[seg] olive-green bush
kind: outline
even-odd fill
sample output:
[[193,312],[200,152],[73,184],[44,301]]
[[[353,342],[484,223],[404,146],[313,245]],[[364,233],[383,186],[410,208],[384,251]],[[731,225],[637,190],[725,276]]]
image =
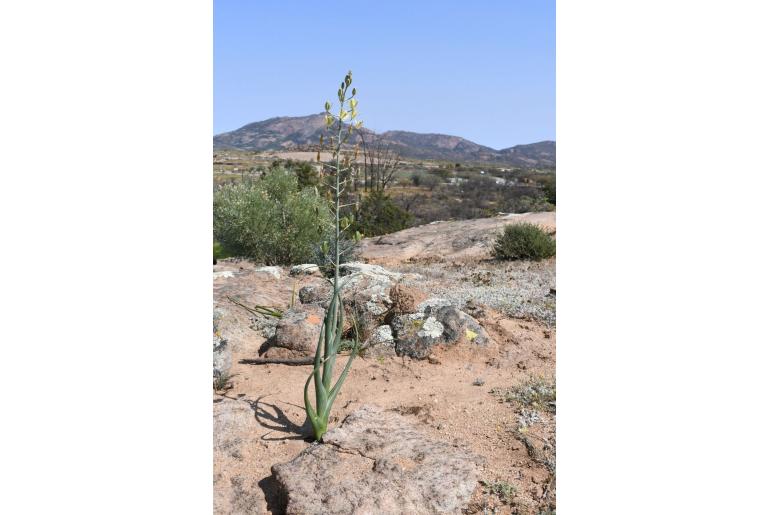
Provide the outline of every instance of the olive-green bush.
[[538,260],[554,256],[556,252],[556,241],[537,225],[523,223],[507,225],[495,242],[494,249],[495,256],[500,259],[511,260],[523,259]]
[[287,265],[307,262],[312,259],[314,247],[322,240],[333,225],[329,205],[311,188],[299,190],[296,175],[281,168],[271,168],[261,179],[220,186],[214,193],[214,236],[228,254],[250,258],[269,265]]
[[398,231],[409,227],[413,217],[406,211],[395,203],[391,198],[380,190],[375,190],[364,199],[355,215],[354,228],[366,237],[377,236]]

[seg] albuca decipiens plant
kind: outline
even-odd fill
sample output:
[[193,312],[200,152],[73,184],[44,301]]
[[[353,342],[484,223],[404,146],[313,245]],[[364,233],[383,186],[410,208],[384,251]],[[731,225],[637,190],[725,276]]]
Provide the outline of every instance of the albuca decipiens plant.
[[[344,309],[340,294],[339,270],[341,249],[340,242],[345,230],[349,229],[353,222],[351,217],[340,217],[340,200],[348,182],[352,180],[350,151],[343,150],[354,128],[359,128],[363,122],[356,121],[358,101],[354,98],[356,94],[355,88],[350,89],[352,81],[352,73],[348,72],[337,93],[339,104],[339,114],[331,114],[332,105],[328,100],[325,104],[325,113],[328,136],[327,141],[332,153],[332,164],[324,164],[324,173],[328,178],[328,182],[332,195],[332,205],[335,227],[330,249],[329,242],[325,242],[324,255],[329,257],[329,265],[333,267],[332,296],[323,321],[314,360],[314,367],[304,386],[304,401],[307,415],[312,425],[315,439],[320,442],[327,429],[329,417],[333,403],[345,380],[359,348],[359,340],[356,326],[354,321],[355,334],[353,346],[346,364],[337,381],[332,385],[336,357],[341,345],[344,326]],[[315,398],[315,408],[311,403],[309,395],[310,382],[314,380]],[[353,238],[358,240],[362,237],[357,231]],[[319,146],[324,147],[323,135]],[[357,150],[353,156],[353,163],[357,156]],[[317,159],[320,163],[320,149]]]

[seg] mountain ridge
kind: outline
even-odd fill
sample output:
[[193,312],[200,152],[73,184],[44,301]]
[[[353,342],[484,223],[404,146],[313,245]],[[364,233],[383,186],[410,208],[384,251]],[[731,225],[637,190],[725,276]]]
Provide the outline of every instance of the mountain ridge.
[[[548,140],[527,144],[516,145],[498,150],[487,146],[478,144],[462,137],[437,133],[422,133],[400,130],[388,130],[377,135],[388,146],[405,158],[473,162],[485,162],[506,164],[527,168],[555,168],[555,141]],[[213,139],[214,148],[230,148],[259,151],[268,150],[293,150],[313,147],[317,145],[321,134],[325,132],[324,113],[295,117],[279,116],[247,124],[238,129],[215,135]],[[374,135],[373,131],[363,128],[366,134]]]

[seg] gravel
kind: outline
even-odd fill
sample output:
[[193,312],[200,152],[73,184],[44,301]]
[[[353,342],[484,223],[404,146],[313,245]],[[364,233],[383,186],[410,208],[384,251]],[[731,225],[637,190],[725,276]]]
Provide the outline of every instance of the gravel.
[[555,307],[555,272],[554,259],[537,262],[524,261],[504,262],[491,261],[471,264],[449,263],[444,262],[425,264],[405,263],[393,268],[399,272],[421,274],[417,276],[406,276],[402,282],[407,285],[419,288],[433,296],[447,299],[451,305],[461,308],[470,300],[483,304],[516,318],[533,319],[540,321],[553,328],[556,318]]

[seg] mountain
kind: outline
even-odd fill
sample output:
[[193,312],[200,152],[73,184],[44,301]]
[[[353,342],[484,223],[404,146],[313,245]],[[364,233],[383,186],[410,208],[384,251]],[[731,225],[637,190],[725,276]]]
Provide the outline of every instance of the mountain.
[[532,166],[555,167],[556,144],[555,141],[543,141],[535,143],[519,145],[500,150],[499,154],[504,156],[505,160],[531,162]]
[[[555,141],[547,141],[515,146],[500,150],[481,145],[460,137],[441,134],[427,134],[396,130],[380,133],[383,142],[404,157],[416,159],[424,159],[466,162],[486,162],[504,164],[527,168],[555,168]],[[324,113],[298,117],[277,117],[246,125],[236,130],[214,136],[214,148],[234,148],[244,150],[285,150],[310,149],[318,144],[320,135],[325,134]],[[373,134],[369,130],[363,129],[368,134]]]

